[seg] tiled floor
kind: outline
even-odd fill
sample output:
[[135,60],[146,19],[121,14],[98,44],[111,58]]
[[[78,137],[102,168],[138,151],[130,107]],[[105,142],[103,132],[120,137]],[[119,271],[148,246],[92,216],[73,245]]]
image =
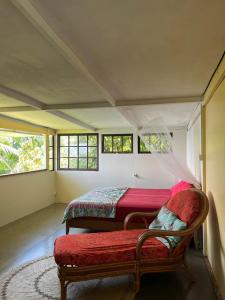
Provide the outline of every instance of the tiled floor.
[[[48,255],[52,255],[54,241],[56,237],[65,233],[65,227],[61,222],[63,213],[65,206],[62,204],[55,204],[33,214],[23,218],[15,222],[0,228],[0,273],[11,267],[16,266],[27,261]],[[189,264],[193,271],[197,279],[197,283],[191,285],[183,270],[174,273],[160,274],[150,274],[142,276],[141,289],[135,300],[164,300],[202,300],[217,300],[210,281],[209,276],[202,257],[201,253],[194,250],[190,250],[188,258]],[[86,230],[78,229],[70,231],[74,233],[83,232]]]

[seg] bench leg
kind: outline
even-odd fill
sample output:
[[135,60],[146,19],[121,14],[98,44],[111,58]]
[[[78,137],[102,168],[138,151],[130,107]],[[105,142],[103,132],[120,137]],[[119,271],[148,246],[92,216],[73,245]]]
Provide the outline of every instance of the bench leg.
[[138,293],[140,289],[140,274],[138,271],[132,275],[134,275],[134,285],[135,293]]
[[61,291],[61,298],[59,299],[64,300],[66,300],[67,296],[67,286],[65,282],[63,282],[65,281],[60,279]]
[[66,220],[66,234],[69,234],[69,230],[70,228],[68,222]]

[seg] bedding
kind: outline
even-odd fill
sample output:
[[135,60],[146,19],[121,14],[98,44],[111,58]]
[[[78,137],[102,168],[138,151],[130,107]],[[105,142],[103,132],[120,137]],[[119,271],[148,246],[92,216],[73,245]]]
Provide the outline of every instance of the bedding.
[[173,186],[171,188],[171,197],[175,196],[177,193],[184,190],[189,189],[195,187],[190,183],[185,181],[181,181],[179,182]]
[[127,215],[132,212],[151,212],[156,210],[162,207],[165,202],[169,200],[171,193],[170,189],[146,189],[124,188],[99,188],[91,191],[72,201],[67,207],[65,211],[64,217],[64,221],[71,219],[78,218],[86,218],[106,220],[109,219],[122,222]]
[[126,193],[122,196],[120,200],[118,201],[116,209],[116,219],[117,221],[121,221],[123,222],[125,218],[129,213],[136,212],[152,212],[157,210],[161,208],[165,203],[165,202],[169,200],[171,193],[170,189],[153,189],[133,188],[129,188]]
[[126,186],[121,188],[115,187],[104,187],[102,188],[96,188],[74,200],[69,204],[65,211],[64,216],[64,221],[72,218],[81,217],[92,217],[115,218],[116,209],[116,205],[119,200],[127,190]]

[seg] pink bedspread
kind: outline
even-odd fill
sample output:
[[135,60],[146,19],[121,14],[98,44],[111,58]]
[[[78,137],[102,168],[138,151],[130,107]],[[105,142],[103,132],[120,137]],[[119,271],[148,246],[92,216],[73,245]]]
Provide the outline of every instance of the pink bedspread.
[[163,206],[164,203],[168,200],[169,200],[171,194],[171,190],[169,189],[143,189],[129,188],[127,191],[121,198],[118,202],[116,208],[116,221],[123,221],[127,214],[131,213],[132,212],[151,212],[156,210]]

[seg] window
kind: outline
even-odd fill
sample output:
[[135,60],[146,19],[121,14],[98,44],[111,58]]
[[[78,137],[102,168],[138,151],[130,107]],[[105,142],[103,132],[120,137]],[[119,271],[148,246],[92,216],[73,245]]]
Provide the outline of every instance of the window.
[[133,153],[133,135],[131,134],[104,134],[106,135],[102,135],[102,153]]
[[58,135],[58,169],[66,170],[70,169],[71,170],[98,170],[98,134],[71,134],[67,135]]
[[[168,153],[170,146],[167,142],[166,139],[160,138],[160,135],[166,137],[166,134],[162,133],[160,134],[156,133],[158,134],[151,133],[153,134],[147,134],[143,137],[146,141],[147,146],[148,145],[152,145],[152,146],[155,151],[155,152],[162,153]],[[151,152],[145,144],[143,140],[138,136],[138,153],[151,153]],[[170,134],[172,138],[173,137],[173,133],[171,132]]]
[[25,134],[6,131],[0,131],[0,175],[15,174],[21,173],[41,170],[46,169],[46,154],[45,135],[39,135]]
[[49,135],[49,169],[50,171],[54,171],[54,135]]

